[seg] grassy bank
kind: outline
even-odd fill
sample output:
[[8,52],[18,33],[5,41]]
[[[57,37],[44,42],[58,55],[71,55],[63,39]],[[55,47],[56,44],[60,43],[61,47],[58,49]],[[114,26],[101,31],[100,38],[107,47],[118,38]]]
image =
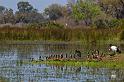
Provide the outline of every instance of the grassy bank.
[[109,42],[114,41],[119,41],[120,37],[120,34],[122,30],[121,28],[104,29],[99,29],[91,28],[93,29],[87,28],[88,29],[84,28],[77,28],[69,29],[71,28],[63,29],[65,28],[59,29],[48,28],[42,29],[28,28],[24,28],[10,27],[12,28],[8,27],[2,27],[4,28],[0,28],[0,40],[6,41],[4,40],[10,40],[14,41],[14,40],[18,41],[22,41],[25,40],[25,41],[29,40],[34,41],[34,40],[43,41],[69,41],[74,42],[72,41],[76,42],[77,41],[86,42],[107,41]]
[[78,61],[74,60],[66,61],[55,61],[51,60],[47,61],[36,61],[30,62],[33,64],[44,64],[51,65],[62,66],[66,66],[64,65],[69,66],[84,66],[89,67],[104,68],[112,68],[121,69],[119,68],[124,69],[124,54],[120,54],[122,55],[117,55],[113,57],[108,56],[102,59],[104,60],[100,61]]
[[94,61],[90,61],[92,62],[86,61],[43,61],[39,62],[35,63],[37,62],[33,62],[33,64],[44,64],[51,65],[62,66],[66,66],[64,65],[69,66],[83,66],[90,67],[103,68],[117,68],[118,69],[119,68],[124,69],[124,62],[110,61],[98,61],[100,62]]
[[45,64],[54,65],[60,65],[64,66],[62,65],[73,66],[82,66],[91,67],[102,68],[100,67],[109,68],[124,68],[124,63],[122,62],[105,62],[99,61],[101,62],[91,61],[92,62],[86,61],[82,61],[84,62],[78,61],[46,61]]

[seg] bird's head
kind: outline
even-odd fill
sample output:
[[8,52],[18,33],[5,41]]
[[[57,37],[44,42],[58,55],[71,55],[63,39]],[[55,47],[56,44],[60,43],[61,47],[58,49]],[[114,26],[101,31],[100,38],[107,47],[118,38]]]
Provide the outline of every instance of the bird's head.
[[109,44],[110,48],[112,45],[113,44]]

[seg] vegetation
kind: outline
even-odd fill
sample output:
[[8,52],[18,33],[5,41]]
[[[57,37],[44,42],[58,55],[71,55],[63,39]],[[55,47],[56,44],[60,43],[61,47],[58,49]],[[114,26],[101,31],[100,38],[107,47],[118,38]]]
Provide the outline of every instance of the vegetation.
[[105,29],[98,29],[92,28],[94,29],[78,28],[73,29],[69,28],[65,29],[66,28],[48,28],[44,29],[46,28],[41,29],[33,28],[22,28],[12,27],[14,28],[6,27],[2,27],[4,28],[0,28],[0,40],[45,40],[62,41],[75,41],[88,42],[107,41],[119,41],[120,39],[120,33],[122,37],[121,38],[123,41],[123,31],[121,34],[121,28]]
[[[94,44],[98,42],[113,42],[124,41],[124,27],[123,29],[124,23],[124,0],[76,0],[76,2],[74,3],[69,2],[67,6],[62,6],[58,4],[53,4],[46,8],[45,8],[43,12],[41,13],[30,4],[29,2],[21,1],[17,3],[18,10],[14,13],[12,9],[9,9],[3,6],[0,6],[0,37],[1,45],[3,40],[6,44],[6,42],[11,40],[13,43],[14,40],[18,40],[20,41],[25,40],[29,40],[36,41],[37,44],[37,40],[40,41],[58,41],[83,42],[81,43],[86,42],[89,46],[89,43]],[[85,60],[87,61],[79,60],[72,60],[68,61],[66,60],[60,61],[53,60],[41,61],[35,61],[34,58],[31,58],[31,61],[27,60],[21,61],[22,60],[17,61],[17,65],[24,63],[39,64],[59,65],[76,66],[96,67],[97,68],[101,67],[110,68],[120,68],[124,69],[124,58],[123,53],[119,58],[115,58],[111,56],[112,60],[106,57],[103,61],[102,58],[99,62],[95,60]],[[0,78],[0,82],[4,82],[4,78]],[[42,51],[40,48],[38,51]],[[105,56],[109,56],[106,53]],[[88,52],[86,51],[84,50],[84,52]],[[33,50],[35,51],[38,52],[36,51],[38,50]]]
[[[49,6],[50,7],[44,9],[44,12],[40,13],[28,2],[26,2],[22,1],[17,3],[18,10],[14,13],[12,9],[7,9],[6,7],[0,6],[0,40],[45,40],[64,41],[82,41],[86,42],[99,41],[111,41],[109,40],[116,41],[123,40],[123,20],[123,14],[124,10],[123,5],[123,0],[101,0],[97,2],[93,0],[86,0],[80,1],[82,0],[77,0],[77,2],[73,3],[69,2],[67,6],[62,6],[58,4],[53,4]],[[21,23],[24,25],[20,28],[15,25],[19,23]],[[8,23],[12,24],[12,26],[10,25],[5,25]]]
[[40,63],[45,64],[52,65],[56,65],[61,66],[59,65],[64,66],[64,65],[69,66],[81,66],[92,67],[101,68],[99,67],[112,68],[119,68],[123,69],[124,67],[123,68],[124,64],[123,60],[124,62],[123,58],[124,58],[123,54],[121,54],[119,55],[114,57],[110,57],[108,56],[103,59],[103,61],[87,61],[79,60],[81,61],[74,60],[66,61],[68,60],[62,61],[56,61],[58,60],[54,61],[56,60],[52,61],[54,60],[40,61],[33,61],[30,63],[35,64],[42,64]]
[[[123,23],[124,13],[123,15],[124,9],[124,1],[122,0],[102,0],[98,1],[90,0],[75,0],[75,3],[69,1],[67,6],[62,6],[58,4],[53,4],[43,10],[45,11],[41,13],[37,12],[39,11],[33,7],[29,2],[21,1],[17,3],[18,10],[14,13],[12,9],[7,9],[6,7],[2,6],[0,6],[0,24],[5,24],[9,23],[14,24],[20,23],[27,24],[34,24],[35,27],[35,24],[37,29],[37,25],[34,23],[41,24],[48,23],[52,21],[52,22],[65,25],[68,27],[75,27],[75,25],[78,26],[82,27],[83,26],[87,26],[101,28],[122,27],[121,26]],[[57,22],[60,21],[62,22]],[[41,27],[40,25],[39,27]]]
[[51,5],[47,8],[45,8],[44,13],[49,16],[50,21],[51,20],[55,20],[63,16],[61,9],[62,11],[62,7],[60,5],[56,4],[53,4]]
[[84,61],[85,62],[77,61],[47,61],[45,62],[41,62],[39,63],[43,63],[51,65],[60,65],[64,66],[62,65],[73,66],[80,66],[93,67],[99,68],[103,67],[108,68],[123,68],[124,64],[123,62],[102,62],[90,61],[92,62]]
[[90,25],[94,23],[93,22],[94,18],[99,16],[102,12],[103,13],[98,5],[85,1],[84,2],[80,2],[76,3],[73,7],[73,11],[72,14],[75,19],[80,20],[84,20],[84,21],[86,25]]

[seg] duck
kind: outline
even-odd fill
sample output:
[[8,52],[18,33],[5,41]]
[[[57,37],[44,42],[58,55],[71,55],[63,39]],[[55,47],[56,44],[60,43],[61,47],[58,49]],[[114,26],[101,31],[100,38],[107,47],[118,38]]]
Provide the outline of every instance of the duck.
[[118,53],[116,52],[121,53],[121,50],[119,49],[120,48],[114,45],[110,44],[109,47],[110,47],[109,50],[110,51],[114,52],[114,54]]
[[77,56],[81,58],[81,51],[77,50],[75,50],[76,57]]

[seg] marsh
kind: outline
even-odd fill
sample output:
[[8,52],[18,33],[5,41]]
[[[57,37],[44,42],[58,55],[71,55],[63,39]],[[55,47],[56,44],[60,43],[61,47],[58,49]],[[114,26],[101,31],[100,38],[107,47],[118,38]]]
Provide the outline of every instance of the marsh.
[[[76,52],[74,50],[78,49],[81,51],[82,55],[82,57],[88,54],[86,53],[89,52],[94,46],[91,45],[85,44],[86,45],[75,43],[57,43],[51,44],[53,43],[47,43],[29,44],[25,43],[21,44],[22,43],[18,43],[4,44],[4,43],[0,45],[0,78],[2,81],[9,82],[15,82],[19,81],[19,82],[23,81],[26,82],[30,81],[35,82],[46,82],[44,81],[51,82],[78,82],[76,81],[83,82],[89,82],[87,81],[96,82],[108,82],[112,81],[119,82],[124,80],[124,69],[98,68],[89,67],[81,66],[77,66],[59,65],[39,64],[28,63],[24,63],[25,61],[27,62],[31,62],[32,57],[33,59],[34,60],[38,60],[40,56],[40,59],[45,59],[46,56],[53,55],[58,55],[62,53],[68,55],[69,57],[71,53],[72,54]],[[108,53],[107,50],[108,45],[107,44],[102,45],[96,44],[98,45],[95,45],[95,48],[97,48],[101,49],[100,52]],[[123,43],[122,45],[119,47],[123,47]],[[114,78],[111,76],[116,76],[115,78]],[[114,71],[114,75],[113,75],[113,71]]]

